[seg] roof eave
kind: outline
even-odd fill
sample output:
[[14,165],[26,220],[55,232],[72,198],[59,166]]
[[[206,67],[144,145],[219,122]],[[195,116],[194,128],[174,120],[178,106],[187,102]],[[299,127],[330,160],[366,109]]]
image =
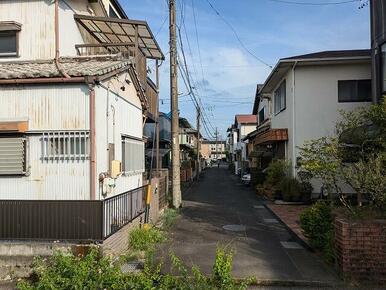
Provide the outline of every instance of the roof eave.
[[304,59],[300,58],[296,59],[280,59],[279,61],[272,70],[268,77],[267,78],[261,90],[260,89],[261,94],[267,94],[271,93],[271,90],[267,90],[267,86],[270,82],[273,76],[277,73],[278,69],[283,67],[283,65],[287,65],[288,69],[296,63],[300,63],[304,64],[309,63],[314,63],[316,62],[321,63],[325,62],[354,61],[358,61],[371,60],[371,56],[360,56],[356,57],[342,57],[320,58],[312,58]]

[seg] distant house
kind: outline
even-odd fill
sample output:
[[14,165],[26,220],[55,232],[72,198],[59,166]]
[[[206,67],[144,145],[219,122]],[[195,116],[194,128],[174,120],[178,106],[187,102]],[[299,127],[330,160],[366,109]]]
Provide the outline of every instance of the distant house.
[[205,159],[208,163],[208,161],[222,159],[226,158],[226,142],[224,141],[207,140],[203,140],[201,143],[201,148],[200,152],[203,159]]
[[[159,112],[159,116],[158,120],[159,124],[159,148],[159,168],[169,168],[171,165],[171,119],[166,113]],[[153,157],[153,163],[152,161],[153,168],[156,168],[157,160],[156,162],[157,154],[157,138],[156,123],[145,123],[144,133],[147,138],[146,150],[147,166],[150,167],[151,159]]]
[[[371,101],[371,50],[350,50],[346,51],[326,51],[281,59],[277,64],[262,87],[257,91],[253,113],[258,114],[258,128],[251,141],[254,145],[255,156],[259,157],[259,163],[262,168],[266,167],[272,158],[288,159],[292,165],[292,174],[296,177],[296,166],[298,155],[298,147],[303,145],[305,141],[316,138],[333,135],[336,122],[340,115],[339,110],[351,110],[364,105],[368,105]],[[320,185],[315,181],[314,188],[315,192],[320,192]]]
[[179,120],[179,132],[180,154],[180,160],[182,161],[191,160],[194,155],[195,157],[195,155],[197,151],[197,130],[192,127],[192,126],[187,119],[180,117]]
[[229,139],[231,159],[235,167],[235,173],[242,172],[246,171],[249,166],[249,162],[247,153],[247,144],[245,140],[243,140],[247,135],[256,129],[257,123],[257,116],[252,114],[239,114],[235,116],[234,123],[229,130]]

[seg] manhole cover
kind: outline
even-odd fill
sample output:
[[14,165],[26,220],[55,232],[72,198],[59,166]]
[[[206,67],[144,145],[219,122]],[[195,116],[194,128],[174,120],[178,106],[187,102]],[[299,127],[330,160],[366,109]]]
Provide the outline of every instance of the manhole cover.
[[276,219],[272,219],[270,218],[268,219],[263,219],[265,223],[278,223],[280,222]]
[[283,247],[287,249],[303,249],[303,247],[299,244],[296,242],[282,241],[280,242]]
[[135,272],[139,271],[143,269],[143,263],[139,262],[130,262],[123,264],[121,267],[122,272],[125,273]]
[[254,205],[253,207],[256,209],[265,209],[265,207],[261,205]]
[[236,232],[241,232],[246,230],[246,227],[243,225],[224,225],[223,228],[224,230]]

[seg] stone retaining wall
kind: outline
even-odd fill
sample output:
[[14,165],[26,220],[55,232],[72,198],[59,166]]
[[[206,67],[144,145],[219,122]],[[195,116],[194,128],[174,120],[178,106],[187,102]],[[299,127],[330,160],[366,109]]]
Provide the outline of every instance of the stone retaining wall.
[[386,283],[386,220],[365,221],[353,222],[337,218],[335,221],[335,240],[336,244],[338,265],[343,275],[358,281],[368,281],[382,283]]

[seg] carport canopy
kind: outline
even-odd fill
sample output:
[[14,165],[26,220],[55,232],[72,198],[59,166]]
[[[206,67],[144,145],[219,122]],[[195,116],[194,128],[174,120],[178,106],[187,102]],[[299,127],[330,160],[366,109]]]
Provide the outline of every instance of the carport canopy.
[[133,46],[135,46],[137,41],[139,49],[140,48],[147,58],[154,59],[163,60],[164,56],[155,38],[146,21],[133,20],[114,18],[102,17],[98,17],[86,15],[75,14],[73,19],[78,23],[100,43],[105,44],[117,45],[126,44]]

